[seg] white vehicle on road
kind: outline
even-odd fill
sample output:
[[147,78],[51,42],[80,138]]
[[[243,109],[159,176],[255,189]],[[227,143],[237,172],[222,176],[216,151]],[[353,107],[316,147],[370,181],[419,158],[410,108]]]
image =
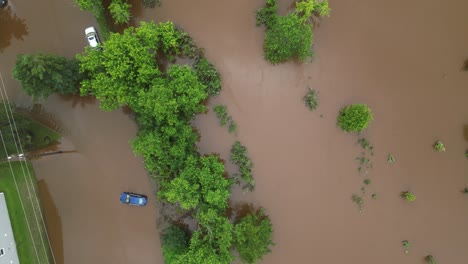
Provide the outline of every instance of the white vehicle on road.
[[96,31],[94,27],[89,27],[85,29],[85,34],[90,46],[93,48],[98,48],[99,43],[100,45],[100,41],[99,39]]

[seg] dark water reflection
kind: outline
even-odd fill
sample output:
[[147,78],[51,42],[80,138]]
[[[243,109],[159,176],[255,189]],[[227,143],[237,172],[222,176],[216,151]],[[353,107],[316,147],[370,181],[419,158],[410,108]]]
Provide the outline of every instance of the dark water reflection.
[[19,18],[16,14],[13,13],[11,7],[6,7],[8,8],[0,9],[0,52],[2,52],[6,47],[10,46],[12,38],[20,40],[24,40],[22,38],[28,34],[28,30],[24,19]]
[[53,199],[50,193],[47,185],[44,180],[39,180],[38,183],[42,206],[44,212],[46,225],[48,234],[51,244],[56,264],[63,264],[64,260],[63,239],[61,218],[58,211]]

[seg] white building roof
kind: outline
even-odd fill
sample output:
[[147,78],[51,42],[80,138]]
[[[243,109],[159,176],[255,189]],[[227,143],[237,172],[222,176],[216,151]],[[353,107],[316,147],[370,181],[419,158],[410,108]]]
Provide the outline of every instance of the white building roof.
[[14,238],[10,220],[7,206],[4,193],[0,193],[0,264],[20,264],[19,259],[17,254],[16,245]]

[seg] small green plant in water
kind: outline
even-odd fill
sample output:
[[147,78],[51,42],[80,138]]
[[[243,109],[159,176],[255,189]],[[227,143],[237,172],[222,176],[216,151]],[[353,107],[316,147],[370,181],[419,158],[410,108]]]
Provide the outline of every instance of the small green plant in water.
[[468,158],[468,150],[466,150],[465,153],[465,157]]
[[229,118],[228,132],[231,133],[232,133],[236,132],[237,128],[237,124],[234,122],[232,118]]
[[226,125],[228,121],[228,117],[227,110],[226,106],[222,105],[215,105],[213,109],[216,114],[216,115],[219,120],[221,126],[225,126]]
[[371,195],[371,198],[375,200],[376,198],[377,200],[377,194],[375,193]]
[[433,256],[431,255],[427,255],[425,258],[426,261],[430,264],[436,264],[436,262]]
[[464,190],[462,192],[466,194],[468,194],[468,187],[464,188]]
[[392,154],[388,154],[387,159],[387,163],[391,164],[395,163],[396,160],[395,159],[393,155]]
[[439,152],[444,152],[446,149],[443,142],[441,141],[436,141],[433,146],[434,149]]
[[362,207],[364,203],[364,201],[363,197],[360,196],[356,194],[353,194],[351,198],[352,201],[357,204],[358,207],[360,212],[363,212]]
[[309,91],[304,97],[305,103],[308,108],[312,111],[316,109],[318,105],[318,100],[317,91],[309,87]]
[[416,200],[416,196],[410,192],[408,191],[404,191],[406,192],[402,192],[401,196],[405,199],[410,202],[412,202]]
[[406,254],[409,253],[409,250],[411,246],[410,242],[408,240],[404,240],[403,239],[402,244],[404,251]]
[[359,143],[362,148],[366,150],[370,150],[371,155],[375,154],[374,153],[374,148],[372,144],[371,146],[371,143],[365,138],[359,138],[357,142]]
[[365,185],[370,185],[371,184],[371,180],[370,179],[366,179],[363,181]]

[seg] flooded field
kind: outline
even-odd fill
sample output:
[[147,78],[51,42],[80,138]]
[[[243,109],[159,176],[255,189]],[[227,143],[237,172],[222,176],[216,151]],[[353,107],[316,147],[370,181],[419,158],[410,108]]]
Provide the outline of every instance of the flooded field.
[[[460,192],[468,183],[468,161],[463,154],[468,147],[467,125],[468,72],[462,70],[468,55],[467,16],[468,2],[454,0],[382,1],[330,1],[331,16],[324,19],[314,31],[315,61],[303,64],[289,63],[273,66],[264,61],[262,48],[264,29],[255,26],[255,10],[263,5],[264,1],[191,0],[165,0],[160,8],[147,10],[135,5],[135,20],[171,21],[188,31],[221,73],[223,80],[223,93],[208,104],[224,103],[239,126],[237,135],[231,135],[218,124],[213,112],[197,117],[195,123],[201,134],[200,150],[205,153],[218,152],[226,161],[231,144],[237,139],[247,146],[255,167],[256,190],[252,193],[234,192],[233,202],[249,202],[265,207],[274,225],[276,246],[262,263],[274,264],[293,263],[424,263],[423,257],[432,253],[440,263],[464,263],[468,256],[465,225],[468,221],[468,196]],[[124,111],[102,112],[93,99],[52,96],[45,104],[46,109],[61,121],[66,142],[62,150],[73,150],[77,153],[47,156],[33,162],[37,175],[45,182],[53,208],[48,221],[60,226],[51,237],[62,237],[64,263],[162,263],[160,246],[156,229],[155,197],[146,208],[129,208],[118,204],[117,195],[122,190],[150,193],[151,189],[140,159],[132,154],[128,141],[135,136],[136,127]],[[30,5],[43,5],[11,0],[11,13],[24,21],[26,28],[21,38],[11,37],[0,53],[1,69],[10,95],[20,104],[27,105],[31,102],[20,90],[19,83],[12,79],[11,70],[17,53],[29,53],[39,50],[69,56],[81,51],[86,44],[83,34],[84,27],[96,24],[91,16],[73,7],[72,1],[50,1],[47,15],[36,12]],[[363,134],[375,147],[375,155],[371,157],[373,166],[368,175],[372,183],[367,189],[362,214],[351,200],[351,194],[359,193],[365,176],[359,174],[355,158],[362,153],[356,142],[359,136],[344,133],[335,125],[339,108],[352,103],[366,103],[373,109],[375,120]],[[319,91],[319,108],[313,112],[308,111],[302,99],[309,86]],[[400,192],[410,190],[418,197],[415,202],[409,203],[400,198]],[[443,153],[434,152],[431,145],[437,140],[443,140],[448,150]],[[402,240],[410,241],[412,246],[408,254],[403,253]],[[282,11],[286,12],[292,1],[280,1]],[[389,152],[396,156],[395,164],[386,164]],[[229,172],[235,172],[235,167],[228,163]],[[377,199],[370,199],[370,193],[377,193]],[[139,225],[129,225],[137,219]]]

